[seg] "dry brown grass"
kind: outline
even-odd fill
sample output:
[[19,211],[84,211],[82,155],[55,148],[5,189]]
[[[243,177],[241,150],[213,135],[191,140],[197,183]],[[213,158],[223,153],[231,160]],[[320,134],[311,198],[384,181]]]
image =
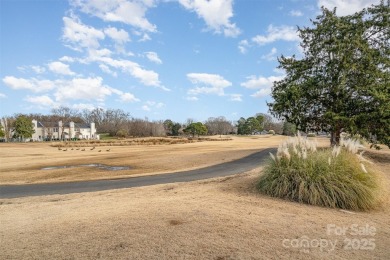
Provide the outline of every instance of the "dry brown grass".
[[233,140],[229,137],[225,138],[219,137],[173,137],[147,137],[143,138],[122,138],[107,140],[84,140],[76,141],[52,142],[51,145],[52,147],[67,148],[79,148],[89,147],[112,146],[123,146],[146,145],[166,145],[192,143],[196,142],[213,141],[228,141]]
[[[390,201],[388,196],[383,209],[368,213],[343,211],[310,206],[268,197],[257,193],[254,184],[258,178],[260,168],[247,173],[229,177],[202,181],[90,193],[23,198],[19,199],[4,199],[0,201],[1,244],[0,259],[192,259],[387,259],[390,254]],[[287,248],[283,246],[283,239],[299,239],[305,236],[312,240],[317,239],[337,240],[335,250],[330,252],[328,247],[321,251],[319,247],[313,247],[304,252],[302,248]],[[363,227],[367,225],[376,229],[375,236],[355,235],[327,235],[327,227],[330,223],[342,227],[349,227],[353,224]],[[346,239],[369,239],[373,238],[376,246],[374,250],[348,250],[343,248]],[[390,188],[389,164],[381,164],[380,169],[386,173],[386,187]]]
[[[51,146],[51,143],[0,143],[0,184],[10,184],[56,182],[120,178],[180,171],[204,167],[238,159],[264,148],[272,146],[277,146],[284,137],[278,136],[256,136],[252,137],[237,137],[221,138],[227,140],[218,142],[208,141],[168,145],[148,145],[151,144],[128,146],[97,146],[93,144],[87,147],[67,147],[65,151]],[[109,171],[88,167],[84,167],[68,169],[42,170],[42,168],[52,166],[77,165],[84,164],[102,164],[114,166],[130,166],[131,170]],[[212,139],[219,139],[218,136]]]
[[[390,198],[386,196],[383,208],[370,212],[351,212],[305,205],[264,196],[256,192],[255,184],[259,177],[260,168],[250,172],[233,176],[194,182],[169,184],[127,189],[88,193],[7,199],[0,199],[0,259],[387,259],[390,254]],[[330,252],[328,247],[321,251],[320,247],[312,247],[305,251],[301,248],[287,248],[282,245],[285,239],[299,239],[305,236],[310,240],[321,239],[337,241],[335,250]],[[370,152],[370,157],[384,174],[384,185],[390,190],[390,150]],[[344,235],[327,234],[327,226],[333,224],[342,227],[350,227],[355,224],[362,228],[368,225],[376,229],[375,235],[351,235],[349,231]],[[344,249],[345,239],[374,239],[375,250]]]

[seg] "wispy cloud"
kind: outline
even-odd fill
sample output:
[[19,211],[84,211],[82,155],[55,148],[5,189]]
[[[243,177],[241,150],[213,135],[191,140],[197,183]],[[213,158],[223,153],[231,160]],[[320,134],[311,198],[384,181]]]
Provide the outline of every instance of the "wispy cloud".
[[12,89],[17,90],[29,90],[33,92],[45,92],[51,90],[55,88],[55,84],[53,81],[47,80],[41,80],[34,78],[29,79],[23,78],[17,78],[13,76],[7,76],[2,79],[2,80],[4,84]]
[[250,96],[254,97],[259,98],[269,95],[271,93],[271,89],[273,84],[273,82],[281,80],[284,76],[273,76],[267,77],[251,75],[251,76],[247,77],[247,81],[244,82],[240,84],[242,86],[249,89],[257,89],[259,90]]
[[268,88],[270,88],[272,85],[274,81],[278,81],[282,79],[284,77],[282,76],[277,76],[263,77],[261,76],[257,77],[254,75],[250,75],[252,76],[247,77],[247,81],[241,83],[241,87],[242,86],[249,89]]
[[120,69],[123,73],[128,73],[138,80],[143,84],[147,86],[152,86],[160,88],[166,91],[170,90],[162,85],[159,79],[159,74],[153,70],[149,70],[145,69],[139,64],[135,62],[129,60],[121,59],[114,59],[110,57],[108,52],[104,52],[100,53],[95,51],[93,51],[90,55],[86,62],[95,62],[102,63],[106,66],[99,67],[107,72],[111,71],[112,72],[111,68]]
[[198,101],[199,99],[195,96],[189,96],[185,98],[187,99],[185,100],[192,101]]
[[197,0],[179,0],[179,3],[183,6],[188,10],[195,12],[198,16],[204,20],[208,28],[216,33],[223,33],[227,37],[237,37],[241,32],[234,22],[233,24],[230,20],[233,16],[233,0],[215,0],[211,1]]
[[241,40],[239,43],[238,47],[239,51],[243,54],[247,53],[247,50],[250,46],[249,42],[247,41],[249,40]]
[[336,7],[336,13],[341,16],[349,15],[368,7],[372,5],[373,4],[379,4],[381,0],[317,0],[317,5],[319,9],[322,5],[323,6],[329,9],[334,9],[332,8]]
[[244,101],[242,99],[242,94],[230,94],[230,99],[228,100],[233,101],[240,102]]
[[113,88],[104,84],[102,77],[93,77],[53,80],[38,80],[34,78],[27,79],[23,78],[17,78],[10,76],[8,76],[2,79],[6,86],[16,90],[28,90],[32,92],[45,92],[46,94],[38,96],[28,96],[25,100],[34,104],[40,104],[44,106],[51,106],[65,104],[70,101],[80,100],[84,100],[96,102],[104,102],[107,96],[110,96],[114,94],[119,96],[119,100],[125,102],[134,102],[141,101],[132,94],[127,92],[125,93],[118,89]]
[[108,68],[108,66],[104,64],[100,64],[99,67],[102,71],[113,76],[113,77],[117,77],[117,72],[111,70],[109,66]]
[[115,43],[115,46],[118,52],[125,52],[125,50],[124,46],[126,43],[131,41],[130,37],[127,31],[120,29],[118,30],[117,28],[113,27],[110,26],[110,27],[104,29],[104,31],[105,35],[112,39]]
[[24,100],[35,105],[42,108],[43,107],[47,107],[51,108],[55,106],[56,105],[55,101],[50,98],[50,97],[46,95],[41,95],[43,96],[27,96]]
[[263,57],[261,58],[269,61],[276,60],[276,58],[275,54],[277,53],[277,50],[274,46],[269,53],[265,55],[261,56]]
[[121,22],[133,26],[138,29],[145,31],[152,32],[157,32],[157,27],[153,24],[148,21],[145,16],[148,9],[154,7],[157,1],[151,0],[139,1],[117,0],[104,1],[76,0],[71,0],[71,5],[77,8],[83,12],[100,18],[105,21],[112,22]]
[[215,94],[221,96],[225,95],[224,94],[224,89],[232,85],[232,83],[228,81],[221,76],[216,74],[200,73],[188,73],[187,77],[195,87],[188,90],[188,94],[192,96],[195,96],[201,94]]
[[67,46],[74,50],[81,51],[85,48],[90,48],[97,49],[100,45],[99,40],[104,40],[105,36],[104,32],[93,27],[83,24],[77,16],[71,14],[71,17],[63,17],[63,21],[64,23],[62,39],[63,39]]
[[145,52],[145,54],[149,61],[150,59],[150,61],[155,63],[158,64],[162,64],[162,60],[161,60],[156,52]]
[[37,74],[42,74],[46,72],[46,71],[45,67],[36,65],[33,65],[29,66],[18,66],[17,69],[22,72],[26,72],[31,71]]
[[151,110],[156,109],[158,110],[166,106],[165,105],[165,104],[161,102],[150,101],[146,101],[144,105],[141,108],[142,110],[147,111],[153,111]]
[[120,95],[120,101],[125,102],[139,102],[140,100],[133,95],[134,94],[128,93],[124,93]]
[[261,89],[250,96],[257,98],[260,98],[270,95],[272,91],[271,90],[270,88],[264,88],[266,89]]
[[303,16],[303,13],[299,10],[292,10],[289,12],[290,16],[297,17]]
[[63,63],[59,61],[55,61],[57,62],[52,62],[48,64],[48,66],[49,70],[57,74],[66,75],[75,75],[75,72],[71,71],[68,64]]
[[113,27],[109,27],[105,29],[104,28],[104,33],[115,41],[115,42],[119,44],[123,44],[130,41],[130,39],[129,35],[125,30],[121,29],[118,30],[117,28]]
[[96,108],[96,106],[92,104],[88,103],[77,103],[72,105],[72,108],[78,110],[90,110],[90,111]]
[[296,28],[292,26],[277,26],[269,25],[267,30],[267,34],[265,35],[258,35],[252,38],[253,42],[259,45],[263,45],[277,41],[281,40],[286,41],[299,41],[299,37],[297,32],[297,28]]

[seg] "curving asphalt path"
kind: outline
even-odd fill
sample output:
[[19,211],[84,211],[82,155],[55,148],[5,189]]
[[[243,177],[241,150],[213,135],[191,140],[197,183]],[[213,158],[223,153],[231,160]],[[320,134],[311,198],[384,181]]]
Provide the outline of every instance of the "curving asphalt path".
[[181,182],[185,182],[211,178],[220,177],[241,173],[251,170],[259,166],[268,156],[269,152],[275,151],[275,148],[268,148],[237,160],[199,169],[192,170],[173,173],[154,175],[127,178],[123,179],[85,181],[77,182],[57,183],[37,184],[15,185],[0,185],[0,198],[14,198],[32,196],[37,196],[59,194],[64,194],[88,192],[127,188]]

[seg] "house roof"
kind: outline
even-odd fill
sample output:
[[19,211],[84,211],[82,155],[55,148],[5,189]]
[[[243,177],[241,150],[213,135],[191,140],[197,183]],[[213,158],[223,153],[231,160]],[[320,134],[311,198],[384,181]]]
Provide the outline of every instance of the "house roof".
[[90,125],[85,123],[75,123],[75,128],[90,128]]
[[[42,122],[38,121],[37,123],[37,127],[41,128],[48,127],[59,127],[59,122]],[[75,128],[88,129],[90,128],[90,125],[85,123],[75,123],[74,126]],[[68,122],[69,123],[65,123],[64,126],[65,127],[69,128],[70,127],[70,123]]]
[[38,127],[43,127],[41,128],[46,127],[57,127],[59,126],[58,122],[42,122],[38,121],[37,124]]

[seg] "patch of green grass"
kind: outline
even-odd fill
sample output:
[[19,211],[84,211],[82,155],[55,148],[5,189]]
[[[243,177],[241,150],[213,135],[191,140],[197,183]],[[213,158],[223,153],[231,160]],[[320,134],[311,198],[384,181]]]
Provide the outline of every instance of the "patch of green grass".
[[99,134],[100,140],[113,140],[117,139],[117,137],[111,136],[107,133],[101,133],[103,134]]
[[261,192],[271,196],[313,205],[354,210],[369,210],[377,207],[380,201],[380,187],[377,173],[362,161],[363,158],[357,154],[357,143],[346,143],[344,148],[340,147],[318,150],[315,143],[299,136],[288,140],[279,147],[276,157],[271,155],[272,159],[265,168],[264,172],[257,186]]

